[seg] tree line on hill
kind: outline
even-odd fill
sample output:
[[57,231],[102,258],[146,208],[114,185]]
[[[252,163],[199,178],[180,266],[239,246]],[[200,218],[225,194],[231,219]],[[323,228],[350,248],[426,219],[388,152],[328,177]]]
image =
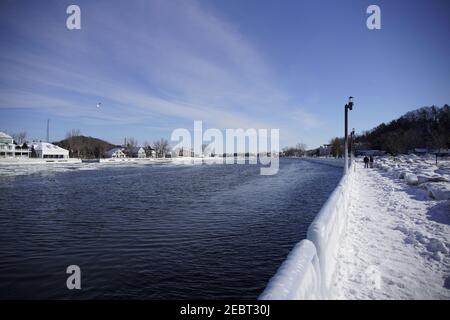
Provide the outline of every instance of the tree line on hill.
[[108,142],[96,138],[83,136],[81,135],[66,137],[66,139],[56,142],[52,143],[56,145],[69,151],[69,157],[90,159],[103,157],[104,153],[108,150],[114,147],[114,145]]
[[355,137],[355,143],[359,144],[368,149],[378,149],[394,155],[406,153],[410,150],[417,148],[438,149],[446,149],[450,148],[450,108],[447,104],[441,107],[434,106],[421,108],[407,113],[399,118],[388,123],[383,123],[378,126]]

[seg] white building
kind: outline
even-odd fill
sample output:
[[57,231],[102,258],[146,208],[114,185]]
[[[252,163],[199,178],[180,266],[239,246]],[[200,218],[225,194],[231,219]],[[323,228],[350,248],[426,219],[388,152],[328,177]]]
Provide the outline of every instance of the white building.
[[38,158],[49,159],[47,158],[68,159],[69,157],[69,151],[60,147],[47,142],[34,142],[32,146]]
[[30,154],[30,151],[25,145],[19,146],[14,143],[14,139],[10,136],[5,133],[1,132],[0,133],[0,158],[16,158],[23,157],[28,158]]
[[139,147],[134,147],[132,150],[132,157],[137,158],[146,158],[146,153],[144,149],[145,148]]
[[126,154],[124,152],[125,148],[121,147],[115,147],[105,152],[105,157],[108,158],[126,158]]
[[147,151],[145,151],[150,153],[150,157],[155,158],[156,156],[156,150],[149,146],[147,147]]

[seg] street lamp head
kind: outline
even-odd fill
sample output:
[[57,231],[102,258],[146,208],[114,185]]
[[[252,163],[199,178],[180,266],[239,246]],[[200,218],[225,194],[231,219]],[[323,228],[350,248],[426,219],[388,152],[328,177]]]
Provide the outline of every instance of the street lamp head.
[[352,110],[353,104],[353,98],[351,95],[348,100],[347,108],[350,110]]

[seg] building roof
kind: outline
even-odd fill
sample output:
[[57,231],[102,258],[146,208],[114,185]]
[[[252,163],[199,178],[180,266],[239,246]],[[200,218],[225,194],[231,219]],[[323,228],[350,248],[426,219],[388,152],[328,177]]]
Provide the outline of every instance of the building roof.
[[142,148],[142,151],[145,151],[143,147],[133,147],[132,150],[133,153],[138,153]]
[[122,151],[126,148],[120,147],[114,147],[106,151],[109,152],[113,152],[111,153],[118,151]]
[[3,132],[0,132],[0,142],[3,144],[10,144],[14,143],[13,138],[7,134]]
[[13,138],[9,135],[3,132],[0,132],[0,138],[4,138],[11,139]]
[[68,155],[69,151],[53,144],[45,142],[36,142],[38,143],[33,143],[33,148],[37,151],[42,151],[43,154],[54,155],[62,155],[60,154]]
[[114,154],[115,152],[119,151],[124,152],[122,151],[126,148],[120,147],[115,147],[111,149],[110,149],[105,152],[105,154],[110,156]]

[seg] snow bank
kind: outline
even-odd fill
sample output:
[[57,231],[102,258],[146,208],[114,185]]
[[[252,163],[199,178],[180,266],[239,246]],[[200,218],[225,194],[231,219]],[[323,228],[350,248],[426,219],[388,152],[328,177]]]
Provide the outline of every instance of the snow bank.
[[433,198],[437,200],[450,200],[450,183],[444,182],[429,182],[422,184],[421,187],[428,191],[429,195]]
[[420,157],[413,155],[403,155],[395,157],[385,157],[377,158],[375,162],[375,166],[380,169],[387,172],[392,172],[396,178],[403,179],[409,185],[417,186],[426,190],[431,197],[437,200],[446,200],[450,199],[450,161],[446,160],[439,160],[437,165],[434,157]]
[[406,173],[404,177],[405,181],[406,179],[407,184],[412,185],[417,185],[419,182],[418,178],[415,174],[411,173]]
[[297,245],[269,283],[259,299],[326,299],[332,296],[332,285],[336,270],[337,255],[341,238],[345,231],[351,190],[355,167],[354,162],[341,180],[308,229],[307,238]]

